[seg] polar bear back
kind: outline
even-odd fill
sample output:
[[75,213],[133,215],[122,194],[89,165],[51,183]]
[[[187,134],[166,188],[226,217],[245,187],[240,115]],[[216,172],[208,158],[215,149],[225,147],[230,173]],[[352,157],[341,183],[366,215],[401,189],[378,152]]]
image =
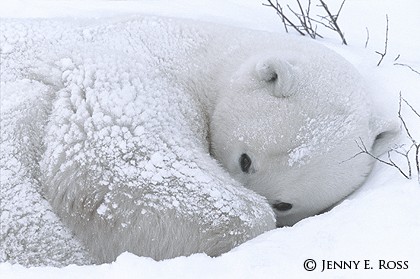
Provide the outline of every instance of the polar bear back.
[[[39,155],[30,162],[39,166],[39,172],[26,174],[35,177],[41,183],[34,189],[45,196],[55,212],[84,245],[95,262],[111,261],[122,252],[127,251],[159,259],[200,252],[218,255],[274,226],[273,214],[263,198],[244,188],[230,177],[209,155],[207,112],[197,93],[204,87],[189,76],[191,67],[189,56],[202,49],[201,45],[209,39],[187,23],[179,24],[167,19],[139,18],[133,20],[95,24],[83,22],[51,21],[6,22],[9,26],[5,39],[10,45],[2,82],[13,85],[25,79],[35,80],[46,85],[53,96],[39,93],[39,98],[29,99],[28,103],[48,99],[33,114],[40,117],[39,111],[46,111],[48,123],[43,130],[41,142],[29,138],[28,147]],[[39,251],[41,262],[35,262],[25,259],[25,253],[8,252],[7,259],[29,265],[48,264],[58,251]],[[2,230],[2,236],[18,242],[20,238],[35,239],[23,234],[10,235]],[[80,258],[69,257],[60,264],[81,263]],[[29,43],[23,44],[11,38],[17,34]],[[28,197],[43,200],[42,196],[28,193]],[[9,126],[18,134],[21,126]],[[46,237],[45,243],[51,244],[51,239]],[[33,247],[28,244],[21,251]],[[26,59],[18,58],[21,52]]]

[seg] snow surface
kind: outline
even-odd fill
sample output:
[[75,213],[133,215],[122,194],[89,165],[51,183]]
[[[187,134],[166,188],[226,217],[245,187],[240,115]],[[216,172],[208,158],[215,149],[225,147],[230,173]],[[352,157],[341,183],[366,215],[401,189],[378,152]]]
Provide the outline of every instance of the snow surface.
[[[217,258],[213,258],[200,254],[158,262],[126,253],[121,255],[115,263],[96,266],[69,266],[61,269],[50,267],[28,268],[6,263],[0,264],[0,278],[113,278],[117,277],[172,278],[263,278],[267,277],[314,278],[417,278],[420,273],[420,186],[415,177],[411,180],[404,179],[396,169],[381,164],[377,164],[363,187],[329,212],[303,220],[292,227],[278,229],[266,233]],[[413,107],[420,110],[420,76],[406,66],[394,65],[394,59],[399,55],[397,62],[408,65],[420,72],[420,38],[418,34],[420,3],[415,0],[394,1],[390,0],[375,1],[347,0],[340,17],[340,22],[350,46],[343,46],[336,34],[326,32],[326,38],[318,41],[335,50],[355,65],[366,78],[377,95],[377,99],[384,104],[384,114],[397,114],[398,104],[398,95],[400,91]],[[141,13],[189,18],[275,32],[284,32],[283,27],[274,12],[256,0],[204,1],[169,0],[159,1],[148,0],[132,1],[4,1],[0,2],[0,16],[9,18],[56,17],[95,18],[136,14]],[[322,260],[346,261],[362,261],[358,270],[328,270],[321,272]],[[415,138],[420,139],[419,118],[407,109],[402,113]],[[380,57],[374,51],[383,52],[385,32],[385,13],[390,17],[388,52],[380,67],[375,67]],[[394,261],[408,261],[408,270],[379,270],[379,260]],[[306,259],[314,259],[319,266],[312,272],[305,271],[303,266]],[[363,270],[364,260],[369,260],[373,269]],[[2,54],[11,51],[10,46],[5,45],[1,47]],[[369,41],[366,49],[366,26],[369,31]],[[339,6],[338,0],[330,6]],[[405,163],[402,158],[398,163]]]

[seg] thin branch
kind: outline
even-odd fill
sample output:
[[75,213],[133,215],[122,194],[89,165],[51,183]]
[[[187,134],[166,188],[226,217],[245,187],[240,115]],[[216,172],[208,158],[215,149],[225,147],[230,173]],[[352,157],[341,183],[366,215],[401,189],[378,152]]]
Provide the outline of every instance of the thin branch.
[[336,17],[337,20],[339,16],[344,5],[345,1],[346,0],[343,0],[343,1],[335,17]]
[[[281,15],[281,19],[285,28],[286,33],[288,33],[287,25],[284,17],[282,16]],[[277,7],[278,7],[281,13],[282,14],[283,14],[283,10],[281,6],[277,3]]]
[[[316,32],[316,28],[315,26],[315,30],[312,25],[311,19],[308,13],[306,15],[299,1],[297,1],[300,11],[300,15],[299,13],[294,11],[288,4],[287,6],[291,13],[292,12],[299,21],[301,25],[297,27],[301,29],[299,30],[304,30],[310,37],[314,39],[317,37],[324,38]],[[310,10],[310,6],[311,2],[309,1],[307,12],[311,11]]]
[[[417,179],[420,185],[420,144],[413,138],[405,121],[402,115],[402,107],[403,101],[420,119],[420,114],[409,104],[407,100],[403,98],[400,91],[399,97],[399,101],[398,116],[411,143],[408,149],[404,149],[404,144],[393,148],[387,151],[387,160],[382,159],[374,155],[369,151],[361,138],[359,136],[359,141],[355,141],[360,150],[360,152],[356,154],[348,160],[350,160],[362,154],[366,154],[379,162],[392,167],[396,168],[405,178],[410,179],[412,178],[412,169],[413,171],[412,163],[412,159],[410,159],[412,151],[414,150],[415,165],[417,173]],[[407,164],[406,171],[395,162],[393,158],[392,154],[396,154],[404,158]]]
[[400,119],[401,120],[407,135],[410,140],[411,140],[412,144],[409,151],[408,151],[409,153],[414,146],[415,150],[415,159],[418,181],[420,184],[420,160],[419,156],[420,150],[420,143],[419,143],[414,139],[409,131],[408,127],[405,122],[401,114],[401,105],[402,101],[410,108],[412,112],[420,118],[420,113],[416,111],[412,105],[404,98],[402,96],[401,91],[400,93],[399,110],[398,115]]
[[289,26],[293,27],[300,35],[305,36],[305,33],[304,33],[291,21],[287,18],[283,12],[283,10],[277,0],[275,6],[271,0],[267,0],[269,4],[264,4],[264,3],[261,5],[268,6],[274,8],[277,12],[277,13],[282,19],[286,26],[286,23],[290,25]]
[[388,38],[389,24],[388,14],[386,14],[386,35],[385,44],[385,48],[383,53],[381,53],[377,51],[375,52],[380,55],[381,55],[381,57],[377,65],[378,66],[379,66],[387,53],[388,42]]
[[410,108],[419,118],[420,116],[420,114],[413,108],[411,104],[409,104],[407,100],[404,98],[401,99],[410,107]]
[[343,1],[337,14],[336,15],[332,15],[328,8],[328,7],[323,0],[318,0],[320,1],[323,8],[324,8],[328,15],[330,19],[330,23],[334,28],[333,30],[337,32],[340,36],[344,45],[347,45],[344,35],[339,27],[337,23],[338,17],[344,4],[345,0]]
[[[287,33],[288,31],[288,27],[292,27],[301,35],[305,36],[306,34],[314,39],[317,37],[324,38],[318,32],[317,24],[313,23],[318,23],[322,25],[327,28],[339,33],[340,37],[342,38],[343,44],[347,44],[346,40],[344,39],[344,35],[338,26],[337,20],[341,12],[345,2],[345,0],[342,2],[340,7],[336,15],[333,15],[328,9],[327,5],[322,1],[320,2],[324,5],[319,5],[319,7],[323,7],[327,15],[325,16],[318,16],[321,20],[315,20],[310,16],[311,10],[311,0],[308,0],[308,4],[306,10],[301,4],[300,0],[296,0],[298,8],[298,11],[293,10],[289,5],[286,5],[288,9],[296,18],[298,22],[295,20],[287,17],[286,12],[280,4],[278,0],[275,3],[271,0],[267,0],[267,3],[264,3],[261,5],[270,7],[276,10],[277,14],[281,19]],[[292,22],[295,21],[296,23]]]
[[361,151],[357,154],[354,156],[357,156],[361,154],[366,154],[376,160],[382,163],[395,168],[407,179],[411,179],[411,165],[409,161],[408,155],[408,153],[406,157],[408,164],[408,174],[407,174],[392,160],[391,156],[391,152],[394,151],[393,149],[389,150],[388,153],[388,161],[383,160],[378,157],[374,155],[369,151],[368,150],[363,141],[360,137],[359,139],[361,143],[359,144],[360,143],[356,141],[356,143]]
[[367,27],[366,26],[367,38],[365,44],[365,48],[367,48],[370,37],[369,35],[369,31]]
[[392,150],[387,152],[389,162],[402,173],[403,173],[402,169],[392,160],[391,155],[391,151],[393,151],[398,154],[403,156],[406,160],[408,171],[408,173],[406,177],[407,178],[411,179],[412,175],[412,171],[411,162],[409,158],[409,153],[412,148],[412,145],[409,150],[410,151],[408,151],[404,153],[397,150]]
[[[328,20],[327,17],[323,16],[317,15],[321,20],[317,20],[312,18],[310,19],[313,21],[322,25],[327,28],[331,30],[336,31],[331,25],[331,24]],[[327,23],[329,24],[324,23],[322,20],[325,20],[329,22]]]
[[[323,38],[324,37],[317,33],[317,28],[316,24],[314,29],[310,15],[311,1],[311,0],[308,1],[308,5],[307,7],[305,16],[307,19],[307,24],[308,28],[307,28],[310,33],[312,34],[311,37],[315,39],[316,37],[317,36],[321,38]],[[304,14],[303,10],[299,1],[300,0],[297,0],[298,3],[300,7],[302,14]]]
[[416,162],[416,168],[418,177],[418,181],[420,185],[420,157],[419,159],[420,155],[420,144],[419,144],[417,145],[416,146],[415,156]]
[[[305,16],[305,12],[304,12],[299,0],[297,0],[298,5],[301,12],[302,17],[303,19],[303,23],[301,20],[302,26],[305,26],[303,27],[307,26],[307,24]],[[290,7],[288,4],[289,9],[294,13],[294,12]],[[310,0],[309,3],[308,5],[310,5]],[[301,19],[298,16],[299,20]],[[296,16],[296,13],[295,14]]]
[[418,71],[410,66],[406,64],[398,63],[394,63],[394,65],[407,67],[412,71],[417,74],[420,75],[420,71]]
[[403,100],[401,92],[399,94],[399,105],[398,116],[402,123],[406,132],[406,133],[411,141],[414,143],[416,143],[415,142],[406,124],[406,123],[403,118],[401,112],[402,104],[402,100]]

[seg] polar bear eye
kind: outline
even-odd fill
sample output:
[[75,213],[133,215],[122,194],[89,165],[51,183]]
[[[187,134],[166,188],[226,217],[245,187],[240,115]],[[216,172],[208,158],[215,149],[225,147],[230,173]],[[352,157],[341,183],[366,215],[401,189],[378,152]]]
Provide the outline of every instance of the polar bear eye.
[[251,167],[252,162],[250,158],[246,153],[242,154],[239,161],[240,165],[242,171],[246,173],[249,173],[250,165]]
[[273,204],[272,207],[277,210],[280,211],[286,211],[290,210],[293,206],[292,204],[283,202],[280,202]]

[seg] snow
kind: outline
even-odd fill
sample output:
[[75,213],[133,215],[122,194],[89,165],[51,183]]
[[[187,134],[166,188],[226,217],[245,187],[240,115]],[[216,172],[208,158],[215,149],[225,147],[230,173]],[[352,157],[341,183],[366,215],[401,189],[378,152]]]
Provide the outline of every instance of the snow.
[[[63,268],[46,267],[28,268],[7,263],[0,264],[0,278],[110,278],[121,277],[134,278],[140,276],[146,278],[261,278],[272,277],[309,278],[417,278],[420,273],[420,188],[414,173],[413,180],[405,180],[396,169],[377,163],[363,187],[327,213],[305,219],[293,226],[270,231],[248,242],[217,258],[213,258],[200,254],[158,262],[126,253],[122,254],[114,263],[97,266],[70,266]],[[420,3],[416,0],[404,0],[396,2],[391,0],[347,0],[340,17],[340,25],[345,32],[349,46],[343,46],[336,34],[326,32],[326,38],[317,41],[339,53],[347,59],[365,76],[377,97],[384,104],[384,115],[396,114],[398,107],[398,95],[400,91],[413,107],[420,111],[420,76],[405,66],[395,65],[394,59],[400,54],[399,62],[420,70],[420,38],[418,34]],[[275,32],[284,32],[280,21],[271,9],[263,6],[259,0],[197,1],[176,0],[102,1],[0,1],[0,18],[43,18],[70,17],[79,19],[134,15],[138,13],[189,18]],[[63,69],[69,69],[66,78],[86,86],[89,82],[89,69],[75,69],[74,62],[64,57],[59,66]],[[322,260],[347,261],[360,261],[359,269],[345,270],[322,270]],[[405,108],[403,114],[414,138],[420,139],[420,118]],[[161,154],[155,153],[146,167],[151,170],[144,176],[156,175],[157,180],[165,178],[164,172],[156,172],[164,160]],[[390,18],[389,49],[381,66],[375,67],[380,57],[374,51],[383,52],[385,33],[385,14]],[[391,270],[379,269],[379,260],[408,262],[408,268]],[[2,84],[1,109],[7,108],[12,88],[5,89]],[[304,271],[305,259],[314,259],[318,265],[315,271]],[[19,89],[43,88],[43,85],[23,81]],[[111,136],[124,137],[125,131],[113,130],[111,134],[104,133],[102,141]],[[13,44],[0,45],[2,54],[13,52]],[[108,121],[99,115],[95,119],[98,125],[106,125]],[[93,36],[88,29],[81,34],[87,41]],[[307,154],[311,150],[299,150],[295,155],[299,157]],[[210,189],[210,195],[216,197],[224,194]],[[363,269],[365,260],[369,260],[372,269]],[[366,26],[369,30],[370,38],[366,49]],[[195,178],[206,182],[209,178],[204,174]],[[144,132],[139,128],[133,132],[140,137]],[[2,212],[1,221],[9,217],[7,212]],[[190,171],[186,169],[179,169],[180,173],[188,175]],[[129,93],[131,88],[122,88],[120,92]],[[336,0],[331,6],[332,10],[339,4]],[[397,163],[404,164],[403,158],[398,158]],[[73,244],[74,251],[78,251],[77,244]],[[120,102],[123,100],[115,98],[111,101]],[[127,110],[134,109],[121,104]],[[174,207],[179,202],[173,199]],[[14,197],[18,204],[20,197]],[[105,208],[97,208],[104,213]],[[77,154],[78,147],[73,150]],[[10,175],[2,174],[2,178]],[[406,138],[400,141],[406,143]]]

